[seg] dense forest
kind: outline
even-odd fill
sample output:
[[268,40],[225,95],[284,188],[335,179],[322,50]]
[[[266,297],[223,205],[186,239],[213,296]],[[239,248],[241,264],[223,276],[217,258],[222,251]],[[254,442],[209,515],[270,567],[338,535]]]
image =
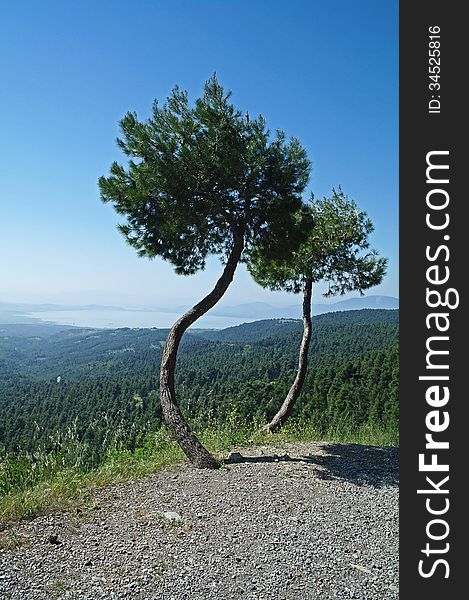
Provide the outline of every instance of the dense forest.
[[[110,330],[4,325],[0,329],[0,452],[32,452],[39,447],[47,449],[66,431],[72,429],[79,440],[99,449],[108,435],[119,435],[122,443],[131,449],[145,433],[156,430],[161,423],[158,389],[160,357],[167,329],[122,329]],[[199,423],[223,421],[234,415],[246,422],[264,422],[276,412],[295,375],[302,321],[284,319],[259,321],[222,330],[190,330],[183,338],[176,373],[177,393],[182,410],[196,428]],[[313,423],[319,431],[345,423],[352,428],[368,422],[398,434],[398,310],[361,310],[325,314],[315,318],[308,375],[300,398],[295,408],[295,418]]]

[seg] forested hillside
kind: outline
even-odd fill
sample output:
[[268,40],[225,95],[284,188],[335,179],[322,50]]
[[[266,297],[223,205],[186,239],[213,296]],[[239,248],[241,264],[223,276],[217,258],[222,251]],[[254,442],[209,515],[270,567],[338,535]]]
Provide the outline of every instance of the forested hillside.
[[[47,329],[42,337],[36,329],[28,338],[22,325],[21,335],[15,335],[15,325],[0,336],[0,447],[5,451],[32,451],[39,445],[46,448],[56,434],[72,427],[78,439],[98,448],[110,434],[118,433],[122,442],[132,447],[141,434],[155,429],[162,423],[158,394],[159,361],[167,331],[155,329],[127,329],[109,330],[67,329],[54,333]],[[272,415],[282,401],[294,376],[302,324],[294,320],[266,320],[218,331],[195,330],[184,336],[176,374],[177,390],[182,409],[193,423],[228,419],[234,414],[246,421],[264,421]],[[296,411],[297,418],[314,421],[316,428],[325,430],[345,424],[352,428],[370,421],[397,433],[398,419],[398,311],[363,310],[327,314],[316,317],[310,356],[310,369]]]

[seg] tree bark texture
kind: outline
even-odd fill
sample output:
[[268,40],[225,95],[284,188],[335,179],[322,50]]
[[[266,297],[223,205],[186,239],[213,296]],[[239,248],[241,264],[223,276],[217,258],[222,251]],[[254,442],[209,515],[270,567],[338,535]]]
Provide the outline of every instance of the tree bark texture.
[[170,330],[163,351],[160,373],[160,399],[163,416],[166,424],[188,458],[197,467],[215,469],[219,466],[217,461],[201,443],[186,423],[178,405],[176,399],[174,378],[176,363],[177,353],[182,336],[189,326],[202,316],[216,304],[224,294],[232,281],[244,247],[244,237],[234,233],[233,246],[221,276],[210,293],[178,319]]
[[304,328],[299,353],[299,358],[298,367],[295,379],[280,409],[272,419],[263,429],[264,432],[273,432],[281,428],[281,427],[291,412],[296,401],[300,393],[306,376],[307,368],[308,354],[312,333],[311,305],[312,301],[312,279],[308,277],[305,281],[303,295],[302,315]]

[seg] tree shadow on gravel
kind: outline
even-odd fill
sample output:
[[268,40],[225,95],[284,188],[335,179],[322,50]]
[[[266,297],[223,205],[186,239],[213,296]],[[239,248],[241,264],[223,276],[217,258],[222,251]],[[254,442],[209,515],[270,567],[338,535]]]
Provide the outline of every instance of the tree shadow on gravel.
[[376,488],[399,485],[399,448],[369,446],[354,444],[339,444],[327,443],[318,447],[327,454],[314,454],[298,457],[291,457],[287,454],[281,455],[276,454],[256,456],[244,456],[237,452],[233,453],[223,463],[227,465],[241,463],[276,463],[289,462],[302,463],[310,466],[314,469],[316,478],[327,480],[342,480],[358,485],[364,485]]

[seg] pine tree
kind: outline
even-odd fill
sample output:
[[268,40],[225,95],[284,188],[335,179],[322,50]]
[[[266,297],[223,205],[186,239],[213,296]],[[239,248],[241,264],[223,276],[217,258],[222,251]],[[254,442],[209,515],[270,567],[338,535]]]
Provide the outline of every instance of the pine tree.
[[116,163],[112,164],[110,175],[99,179],[102,200],[113,204],[115,210],[127,219],[119,229],[139,255],[151,258],[158,256],[170,262],[178,274],[189,275],[203,269],[208,255],[219,254],[225,264],[222,273],[211,292],[176,321],[168,334],[162,357],[160,376],[160,398],[163,415],[166,423],[190,460],[197,466],[215,468],[218,464],[190,430],[183,417],[176,400],[174,378],[177,352],[183,332],[220,300],[230,284],[240,261],[249,262],[253,250],[269,238],[278,255],[299,243],[301,233],[293,216],[301,207],[301,195],[308,181],[310,165],[305,152],[297,139],[287,141],[285,134],[279,131],[271,136],[262,117],[248,118],[234,106],[214,75],[205,84],[203,96],[190,106],[187,93],[176,87],[162,107],[154,103],[152,116],[145,122],[140,121],[135,113],[129,113],[120,121],[123,137],[117,140],[118,146],[129,159],[127,168]]
[[354,201],[348,199],[340,188],[339,191],[333,190],[332,198],[319,200],[312,199],[309,209],[309,221],[305,223],[304,210],[299,219],[308,231],[308,236],[299,249],[289,256],[277,257],[270,241],[264,242],[256,248],[248,268],[256,281],[264,287],[303,294],[302,315],[304,328],[299,353],[298,366],[295,379],[281,407],[265,428],[266,431],[273,431],[281,427],[290,413],[301,391],[306,376],[308,355],[312,332],[311,311],[313,284],[322,280],[329,282],[328,291],[323,295],[327,297],[352,291],[362,291],[380,283],[385,273],[387,259],[380,258],[375,250],[368,251],[369,245],[368,236],[374,229],[365,212],[360,211]]

